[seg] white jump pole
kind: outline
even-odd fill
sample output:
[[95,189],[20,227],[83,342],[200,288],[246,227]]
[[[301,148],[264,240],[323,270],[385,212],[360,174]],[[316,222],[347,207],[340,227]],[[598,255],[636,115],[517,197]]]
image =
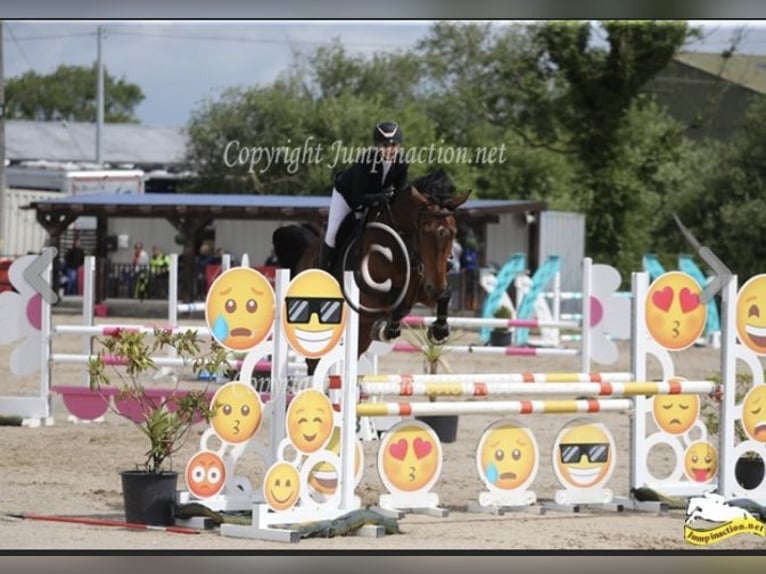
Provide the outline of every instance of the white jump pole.
[[[505,327],[512,328],[516,327],[531,328],[553,328],[576,329],[580,329],[580,323],[576,321],[543,321],[535,319],[507,319],[485,318],[459,317],[447,317],[447,322],[450,327],[461,328],[477,328],[484,327],[501,328]],[[402,324],[409,326],[428,326],[438,319],[433,316],[407,316],[402,320]]]
[[452,373],[440,374],[390,374],[362,375],[357,379],[363,383],[393,383],[397,384],[406,383],[451,382],[463,382],[470,378],[483,383],[496,382],[533,383],[600,382],[629,382],[635,380],[631,372],[593,372],[591,373],[501,373],[459,374]]
[[494,395],[580,395],[622,397],[644,395],[708,394],[716,390],[716,383],[711,381],[655,382],[641,382],[611,383],[556,383],[470,382],[394,383],[360,383],[360,391],[371,394],[407,396],[466,396],[483,397]]
[[592,259],[587,257],[583,261],[582,278],[583,276],[581,330],[582,334],[581,347],[581,371],[588,372],[591,367],[592,345],[592,335],[591,322],[590,301],[592,294]]
[[633,404],[632,399],[578,399],[576,400],[545,400],[481,402],[477,401],[423,402],[407,402],[391,403],[375,402],[358,404],[356,410],[357,416],[408,416],[449,415],[514,414],[520,415],[529,414],[564,414],[626,411],[631,409]]
[[[581,352],[576,349],[546,348],[524,347],[488,347],[480,345],[450,346],[446,345],[441,348],[446,352],[468,353],[490,355],[523,356],[547,356],[551,355],[562,356],[576,356]],[[418,346],[405,343],[395,343],[393,347],[393,352],[421,353],[422,349]]]
[[[95,279],[96,257],[91,255],[84,257],[83,272],[83,303],[82,308],[83,324],[87,326],[93,326],[95,323],[94,315],[95,299]],[[93,342],[91,334],[83,337],[83,353],[89,355],[93,353]],[[83,384],[89,387],[90,381],[89,374],[87,369],[82,369],[82,376]]]
[[59,325],[52,328],[51,335],[75,335],[98,336],[116,336],[124,332],[140,333],[148,335],[152,335],[156,329],[172,334],[182,334],[192,332],[196,332],[199,337],[210,337],[209,329],[205,326],[171,327],[158,327],[128,324],[124,325],[110,324],[108,325]]

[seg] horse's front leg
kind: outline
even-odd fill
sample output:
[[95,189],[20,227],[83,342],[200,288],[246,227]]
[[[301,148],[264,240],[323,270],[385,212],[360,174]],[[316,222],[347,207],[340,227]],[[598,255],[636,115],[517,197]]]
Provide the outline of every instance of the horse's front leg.
[[450,331],[447,321],[449,300],[452,292],[448,289],[437,300],[437,310],[436,321],[429,326],[427,332],[427,339],[433,344],[441,344],[449,337]]
[[374,341],[388,342],[399,337],[401,334],[401,318],[395,315],[389,318],[380,318],[375,321],[371,329],[371,335]]

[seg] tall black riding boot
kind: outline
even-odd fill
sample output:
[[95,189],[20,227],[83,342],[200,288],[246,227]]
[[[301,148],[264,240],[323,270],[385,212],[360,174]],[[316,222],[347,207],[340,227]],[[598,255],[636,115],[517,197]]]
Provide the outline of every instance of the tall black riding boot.
[[331,272],[333,264],[333,257],[335,249],[323,242],[321,246],[319,264],[320,268],[326,271]]

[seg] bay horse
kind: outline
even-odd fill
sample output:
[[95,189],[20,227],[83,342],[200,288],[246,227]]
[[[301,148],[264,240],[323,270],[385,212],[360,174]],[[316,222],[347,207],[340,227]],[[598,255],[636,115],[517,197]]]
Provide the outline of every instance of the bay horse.
[[[358,355],[362,355],[374,340],[389,341],[400,336],[400,322],[417,303],[436,308],[436,321],[428,327],[427,336],[434,343],[444,342],[449,335],[447,320],[448,306],[451,294],[447,281],[448,261],[457,232],[455,210],[467,200],[471,191],[457,197],[454,184],[441,168],[412,182],[388,198],[379,198],[367,207],[349,215],[339,231],[332,273],[342,286],[344,255],[353,241],[356,246],[349,251],[352,256],[345,261],[347,268],[357,270],[356,274],[360,292]],[[279,228],[273,233],[273,247],[282,267],[290,267],[292,276],[305,269],[317,267],[323,233],[313,233],[304,226],[292,225]],[[405,267],[401,251],[402,244],[406,249],[411,271],[408,282],[405,277]],[[386,226],[394,231],[394,236],[385,230]],[[309,359],[309,375],[314,371]],[[362,234],[357,240],[355,231]]]

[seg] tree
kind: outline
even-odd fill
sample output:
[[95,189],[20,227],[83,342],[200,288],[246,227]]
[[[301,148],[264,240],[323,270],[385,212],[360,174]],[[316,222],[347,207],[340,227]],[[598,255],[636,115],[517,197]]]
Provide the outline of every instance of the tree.
[[[535,28],[544,49],[545,64],[563,85],[556,95],[557,118],[567,129],[568,145],[574,146],[581,165],[579,180],[583,183],[579,203],[587,217],[586,250],[592,258],[617,265],[623,272],[637,267],[639,246],[631,237],[635,235],[632,222],[634,210],[654,201],[651,195],[640,195],[641,190],[657,193],[639,180],[627,181],[624,166],[625,156],[626,118],[649,100],[641,98],[642,89],[648,81],[666,66],[691,33],[685,22],[642,22],[606,21],[601,24],[606,34],[606,47],[593,45],[591,25],[586,22],[546,23]],[[645,173],[631,176],[646,177]]]
[[[5,86],[6,112],[8,118],[44,121],[58,120],[95,122],[97,114],[97,66],[88,67],[60,65],[55,72],[45,75],[30,71],[18,77],[7,79]],[[139,85],[130,83],[123,77],[118,79],[112,76],[104,69],[104,121],[115,123],[139,123],[134,110],[145,98]]]
[[[694,164],[695,175],[673,198],[673,210],[701,243],[707,246],[737,275],[741,284],[750,277],[763,272],[766,258],[766,244],[763,240],[763,231],[766,227],[766,136],[766,98],[760,97],[749,106],[742,127],[730,144],[711,141],[700,143],[697,152],[697,160]],[[681,240],[678,250],[691,251],[691,247]]]

